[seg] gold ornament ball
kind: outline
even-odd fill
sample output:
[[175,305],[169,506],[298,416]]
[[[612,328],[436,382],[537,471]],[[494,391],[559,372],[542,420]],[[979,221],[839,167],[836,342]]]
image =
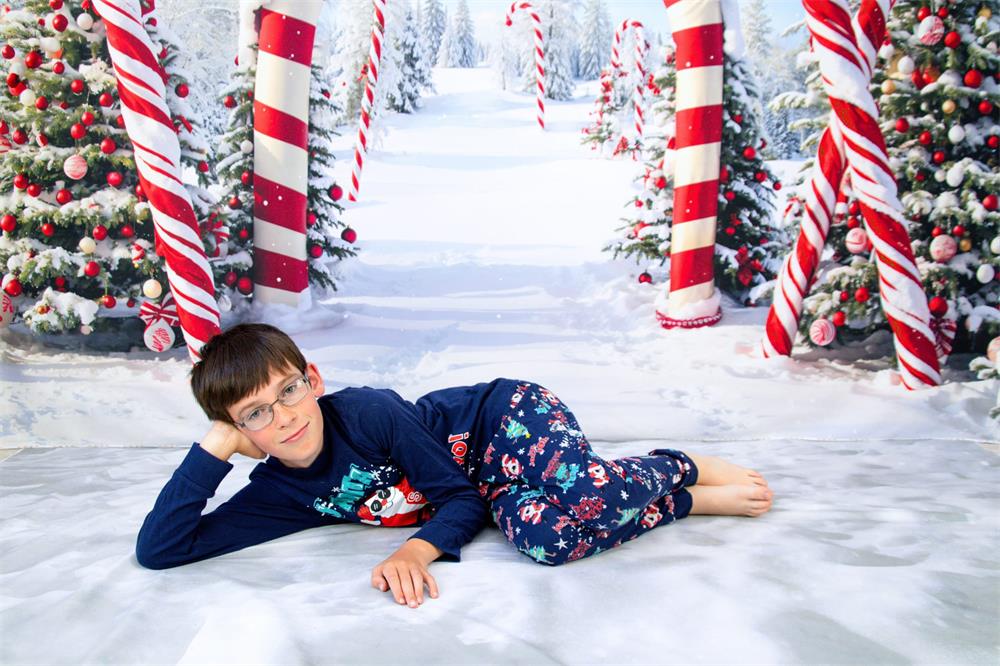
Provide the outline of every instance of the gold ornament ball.
[[987,19],[991,18],[992,14],[991,10],[988,6],[984,6],[979,10],[978,15],[979,17]]
[[895,82],[890,79],[886,79],[881,85],[881,91],[885,94],[892,94],[896,91],[896,86]]
[[971,238],[962,238],[959,243],[959,249],[963,252],[967,252],[971,250],[973,244]]
[[951,114],[955,112],[956,108],[956,103],[952,100],[945,100],[942,104],[942,111],[946,114]]
[[143,283],[143,294],[148,298],[154,299],[159,298],[162,293],[162,285],[155,279],[149,279]]

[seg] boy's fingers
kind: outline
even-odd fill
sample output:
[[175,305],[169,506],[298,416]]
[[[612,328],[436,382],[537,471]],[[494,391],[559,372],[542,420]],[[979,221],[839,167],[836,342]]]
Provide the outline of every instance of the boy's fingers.
[[417,604],[422,604],[424,600],[423,594],[424,582],[424,573],[418,568],[413,568],[410,572],[414,588],[414,597]]
[[416,598],[413,587],[413,581],[409,571],[404,571],[403,574],[399,578],[400,584],[406,604],[412,606],[416,605]]
[[429,573],[425,573],[425,577],[429,590],[430,596],[433,598],[437,598],[439,593],[437,585],[435,579]]
[[373,569],[371,577],[371,582],[372,586],[383,591],[385,590],[384,586],[385,584],[384,579],[381,572],[382,570],[382,565],[378,565]]
[[397,603],[403,603],[404,601],[402,588],[399,577],[394,567],[389,566],[385,568],[383,575],[387,581]]

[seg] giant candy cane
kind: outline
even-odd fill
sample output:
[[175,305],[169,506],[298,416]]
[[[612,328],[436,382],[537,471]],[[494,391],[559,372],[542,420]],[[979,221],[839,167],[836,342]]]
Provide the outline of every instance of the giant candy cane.
[[272,0],[258,12],[260,24],[254,95],[254,298],[263,303],[279,303],[295,306],[307,306],[309,301],[306,243],[306,224],[308,181],[308,130],[310,71],[315,26],[322,3],[287,0]]
[[221,329],[211,270],[205,255],[190,197],[181,179],[180,145],[165,100],[165,86],[161,68],[156,58],[153,44],[143,25],[139,0],[94,0],[94,7],[104,20],[110,55],[117,79],[122,111],[129,138],[133,146],[139,180],[149,201],[155,230],[163,248],[169,286],[176,302],[181,326],[192,360],[197,360],[202,346]]
[[809,28],[820,60],[821,72],[833,110],[829,129],[824,134],[813,178],[802,235],[806,240],[785,260],[766,330],[764,354],[789,353],[801,308],[801,301],[815,272],[833,206],[846,166],[874,247],[883,309],[892,329],[903,384],[910,390],[939,384],[940,378],[934,335],[929,326],[930,314],[906,229],[873,98],[868,88],[877,51],[885,35],[885,22],[893,0],[864,0],[853,22],[845,0],[804,0]]
[[366,66],[367,76],[361,106],[358,134],[352,171],[351,188],[349,192],[348,199],[353,202],[357,201],[361,173],[367,149],[369,132],[375,92],[378,80],[385,26],[385,14],[386,0],[373,0],[374,8],[374,13],[368,62]]
[[634,123],[637,141],[641,139],[643,133],[644,119],[644,95],[646,80],[645,58],[649,46],[644,36],[643,24],[637,20],[626,19],[619,25],[614,34],[611,51],[611,66],[613,74],[613,82],[625,75],[620,52],[625,33],[631,29],[633,33],[635,44],[635,64],[637,80],[635,89],[632,96],[633,101]]
[[523,10],[528,13],[533,23],[534,41],[534,55],[536,75],[536,87],[537,121],[541,128],[545,128],[544,116],[545,112],[544,102],[545,88],[545,65],[543,36],[541,20],[536,10],[530,2],[513,2],[507,12],[505,22],[506,26],[512,26],[513,16],[518,9]]
[[665,304],[660,296],[657,300],[656,317],[664,328],[692,328],[716,324],[721,318],[720,297],[714,286],[714,258],[722,126],[723,55],[723,24],[719,0],[664,0],[676,46],[677,83],[676,88],[676,150],[673,162],[675,187],[670,252],[671,257],[669,295]]

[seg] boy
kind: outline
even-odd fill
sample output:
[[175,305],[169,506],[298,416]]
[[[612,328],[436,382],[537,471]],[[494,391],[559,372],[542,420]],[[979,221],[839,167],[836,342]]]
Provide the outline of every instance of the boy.
[[[512,544],[538,562],[555,565],[595,554],[691,513],[757,516],[769,510],[772,494],[761,474],[717,459],[660,448],[645,456],[606,461],[593,453],[574,416],[554,394],[537,384],[509,379],[433,391],[410,404],[390,389],[349,388],[327,395],[316,365],[307,362],[291,339],[276,328],[262,324],[242,324],[216,336],[201,349],[202,359],[192,369],[192,391],[213,424],[200,443],[195,443],[163,489],[139,531],[136,553],[139,564],[157,570],[220,555],[308,528],[351,522],[421,528],[372,571],[371,584],[413,608],[422,603],[425,584],[433,598],[438,596],[437,584],[426,568],[435,559],[459,560],[460,549],[485,525],[488,512]],[[232,466],[227,460],[236,453],[265,460],[250,473],[250,483],[214,511],[202,516],[204,507]]]

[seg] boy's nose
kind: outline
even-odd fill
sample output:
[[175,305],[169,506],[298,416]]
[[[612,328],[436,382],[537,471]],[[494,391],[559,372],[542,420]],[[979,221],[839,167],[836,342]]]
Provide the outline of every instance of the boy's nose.
[[297,414],[293,407],[289,407],[279,402],[272,407],[274,414],[274,421],[279,427],[283,427],[288,424],[292,423],[296,420]]

